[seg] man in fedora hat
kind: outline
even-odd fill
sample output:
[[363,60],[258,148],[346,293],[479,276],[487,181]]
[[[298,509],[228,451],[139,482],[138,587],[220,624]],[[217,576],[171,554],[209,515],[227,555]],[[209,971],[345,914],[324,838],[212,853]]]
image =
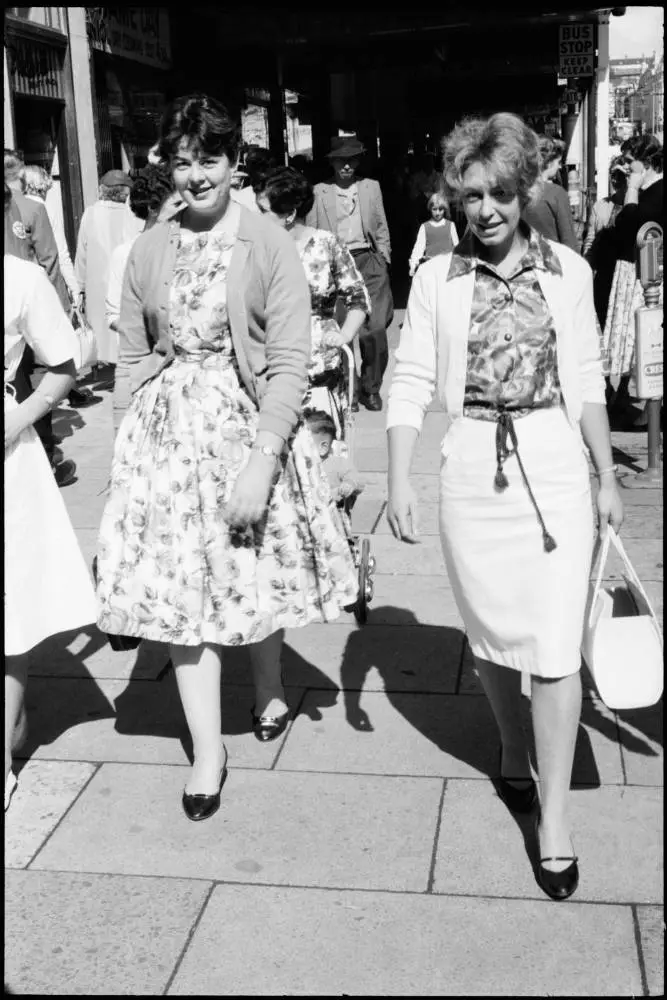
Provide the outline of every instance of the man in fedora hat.
[[393,302],[388,271],[391,255],[390,237],[380,187],[377,181],[370,179],[356,179],[356,173],[365,148],[356,136],[334,137],[329,157],[335,176],[330,182],[317,184],[314,189],[314,205],[307,218],[308,225],[333,232],[352,254],[356,265],[363,277],[371,300],[371,313],[360,333],[359,342],[361,358],[359,401],[370,410],[382,410],[380,390],[388,359],[387,329],[393,317]]

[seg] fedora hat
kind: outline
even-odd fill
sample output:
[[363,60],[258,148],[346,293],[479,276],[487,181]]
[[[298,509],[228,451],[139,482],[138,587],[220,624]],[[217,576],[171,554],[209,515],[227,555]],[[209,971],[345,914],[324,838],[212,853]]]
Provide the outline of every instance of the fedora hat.
[[327,156],[329,158],[344,158],[359,157],[366,151],[364,146],[356,136],[340,136],[332,138],[331,149]]

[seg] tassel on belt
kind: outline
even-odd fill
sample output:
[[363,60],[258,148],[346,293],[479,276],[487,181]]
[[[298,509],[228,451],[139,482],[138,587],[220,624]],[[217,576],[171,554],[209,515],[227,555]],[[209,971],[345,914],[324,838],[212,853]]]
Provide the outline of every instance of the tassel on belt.
[[[521,475],[541,527],[545,552],[549,553],[557,547],[557,543],[547,529],[542,515],[532,490],[520,455],[516,431],[511,413],[503,409],[498,411],[496,427],[496,455],[497,467],[494,482],[495,489],[500,493],[509,487],[509,483],[503,468],[505,462],[512,454],[516,456]],[[508,448],[508,437],[511,442],[513,448]]]

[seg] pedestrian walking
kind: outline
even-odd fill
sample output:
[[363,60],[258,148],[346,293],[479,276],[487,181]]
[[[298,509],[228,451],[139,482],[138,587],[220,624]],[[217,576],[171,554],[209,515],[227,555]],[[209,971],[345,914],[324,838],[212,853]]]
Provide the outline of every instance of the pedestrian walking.
[[[5,809],[8,805],[17,782],[12,770],[12,755],[25,738],[26,722],[24,705],[28,662],[23,655],[49,636],[90,624],[96,620],[97,608],[93,587],[64,504],[49,467],[49,463],[33,424],[67,394],[74,382],[76,336],[52,286],[40,266],[5,253],[4,262],[4,388],[5,458],[4,463],[5,617]],[[27,344],[47,371],[37,388],[19,402],[13,383]],[[5,189],[5,211],[9,206]]]
[[[330,231],[312,228],[305,222],[314,200],[313,188],[304,176],[292,168],[274,168],[258,185],[257,203],[259,210],[287,231],[295,242],[309,284],[311,303],[311,359],[308,371],[309,388],[303,406],[329,411],[336,424],[338,437],[342,437],[348,416],[349,400],[347,377],[353,377],[353,373],[346,373],[341,352],[342,345],[351,346],[370,312],[371,304],[364,282],[351,254]],[[341,327],[336,319],[336,306],[341,302],[346,315]]]
[[[634,413],[631,402],[630,382],[634,359],[635,331],[635,312],[643,303],[643,292],[636,265],[637,255],[636,238],[641,226],[649,222],[663,225],[663,147],[655,136],[647,135],[628,140],[622,144],[622,155],[628,177],[623,206],[615,219],[614,230],[617,255],[604,329],[603,346],[605,370],[617,390],[611,404],[616,411]],[[646,422],[646,415],[639,417],[640,424]],[[659,290],[662,302],[662,282]]]
[[389,398],[389,522],[395,536],[411,543],[417,540],[417,503],[409,481],[410,462],[424,415],[436,386],[449,423],[441,446],[440,529],[446,566],[479,675],[500,731],[499,792],[508,806],[518,812],[529,812],[537,800],[519,708],[522,671],[531,675],[531,701],[540,788],[538,883],[551,898],[565,899],[576,890],[579,874],[570,836],[568,798],[581,705],[580,654],[594,534],[588,465],[582,442],[590,449],[600,482],[597,504],[600,532],[621,526],[623,512],[612,457],[589,266],[579,255],[532,230],[520,217],[540,183],[540,163],[536,137],[519,117],[504,113],[459,124],[445,140],[445,179],[448,197],[460,200],[470,229],[451,254],[439,256],[422,266],[413,280]]
[[623,205],[627,186],[627,175],[619,164],[610,169],[610,182],[611,194],[593,205],[588,221],[587,230],[581,252],[593,270],[594,278],[594,302],[601,329],[604,329],[617,257],[616,235],[614,223]]
[[[167,166],[149,164],[137,173],[129,197],[129,207],[136,218],[143,223],[143,231],[150,229],[157,221],[164,204],[174,193],[172,177]],[[129,254],[139,234],[138,232],[127,241],[116,247],[111,256],[106,301],[106,320],[110,330],[118,336],[118,323],[120,316],[123,280]]]
[[[38,165],[25,165],[21,174],[22,191],[27,198],[39,204],[44,204],[52,229],[58,252],[58,258],[61,272],[67,287],[71,304],[79,306],[81,302],[81,293],[69,252],[62,217],[53,211],[53,202],[47,202],[47,196],[53,185],[53,181],[45,169]],[[71,407],[82,408],[92,405],[97,401],[90,390],[82,386],[75,386],[68,395],[68,401]]]
[[186,206],[180,216],[141,233],[129,255],[119,322],[120,360],[116,383],[116,414],[122,418],[116,437],[109,494],[100,529],[98,556],[99,627],[104,632],[168,642],[195,757],[183,794],[183,809],[190,820],[205,820],[218,809],[228,758],[221,737],[221,646],[248,646],[257,696],[253,712],[254,727],[272,720],[284,729],[288,715],[280,661],[284,628],[333,619],[356,598],[357,580],[350,553],[330,509],[330,495],[312,439],[300,419],[310,353],[310,295],[293,239],[273,224],[229,198],[240,141],[239,127],[221,104],[203,94],[179,98],[163,119],[160,148]]
[[563,142],[547,135],[540,135],[538,139],[541,165],[542,188],[533,201],[524,208],[524,219],[531,227],[547,238],[563,244],[578,252],[579,244],[576,234],[567,192],[561,185],[554,182],[561,170],[565,146]]
[[84,295],[85,318],[95,333],[97,355],[96,366],[116,365],[117,360],[117,336],[109,328],[106,318],[106,303],[111,255],[117,247],[140,233],[144,223],[134,216],[127,205],[132,182],[129,176],[120,170],[109,170],[100,178],[99,199],[84,211],[79,230],[75,262],[75,273]]
[[431,218],[420,225],[415,243],[409,261],[409,268],[410,278],[414,276],[420,264],[442,253],[450,252],[458,242],[458,235],[454,223],[447,217],[448,209],[447,200],[443,193],[435,191],[428,199],[427,205]]
[[350,252],[364,280],[371,302],[371,313],[359,335],[361,362],[359,401],[369,410],[378,411],[382,409],[380,391],[388,360],[387,329],[393,319],[393,301],[388,270],[391,259],[391,242],[380,187],[377,181],[356,176],[365,147],[356,137],[335,137],[328,157],[334,172],[334,179],[314,186],[314,206],[306,218],[307,225],[334,233]]
[[[11,192],[12,200],[5,212],[5,251],[20,258],[33,261],[41,266],[54,287],[61,305],[68,316],[72,310],[67,286],[60,269],[58,249],[45,206],[40,202],[27,198],[22,191],[21,177],[24,166],[22,157],[15,150],[5,149],[4,156],[5,181]],[[52,415],[50,411],[35,423],[35,430],[47,454],[56,480],[60,486],[67,486],[75,480],[76,466],[71,460],[64,461],[52,424]],[[30,347],[26,345],[14,381],[18,401],[22,402],[40,382],[45,370],[36,362]]]

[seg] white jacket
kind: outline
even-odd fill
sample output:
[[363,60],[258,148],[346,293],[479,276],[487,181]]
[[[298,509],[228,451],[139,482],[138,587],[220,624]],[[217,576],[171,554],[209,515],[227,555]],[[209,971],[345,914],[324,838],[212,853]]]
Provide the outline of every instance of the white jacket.
[[[420,267],[412,283],[388,401],[387,427],[408,426],[421,430],[424,414],[436,391],[448,418],[447,430],[463,413],[468,354],[468,341],[476,270],[448,279],[452,253],[433,258]],[[566,413],[573,427],[578,428],[584,402],[605,404],[605,390],[600,353],[600,337],[593,300],[592,270],[584,259],[567,247],[548,241],[560,261],[563,275],[537,269],[536,273],[556,328],[558,373]]]

